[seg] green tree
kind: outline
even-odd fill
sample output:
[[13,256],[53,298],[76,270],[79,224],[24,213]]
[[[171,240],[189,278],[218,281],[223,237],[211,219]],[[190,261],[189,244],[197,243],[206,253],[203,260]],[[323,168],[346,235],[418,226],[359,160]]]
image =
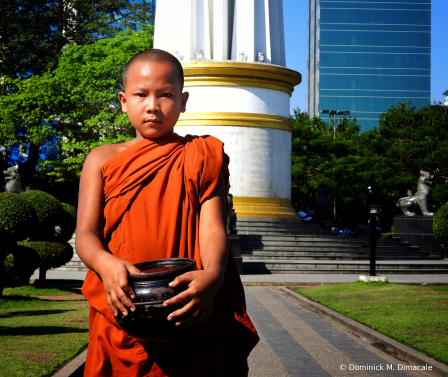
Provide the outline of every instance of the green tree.
[[61,56],[57,68],[40,75],[34,75],[27,79],[6,79],[7,84],[15,89],[0,98],[0,144],[17,148],[22,144],[29,144],[28,157],[24,164],[29,167],[28,172],[30,178],[37,165],[39,176],[54,182],[72,183],[78,179],[86,155],[95,147],[103,144],[123,142],[133,137],[134,133],[126,115],[122,113],[117,94],[121,88],[122,74],[125,64],[134,54],[152,47],[153,36],[152,27],[136,32],[128,31],[121,33],[116,37],[104,39],[89,45],[68,45]]
[[[61,55],[67,46],[91,44],[101,39],[111,38],[128,29],[135,31],[152,23],[153,17],[153,2],[136,2],[132,0],[103,0],[95,2],[84,0],[8,0],[0,2],[0,97],[20,90],[7,79],[30,78],[34,75],[42,75],[57,68]],[[16,133],[0,125],[0,145],[7,147],[6,155],[21,155],[20,160],[23,187],[32,183],[39,160],[58,153],[56,134],[51,132],[51,123],[42,127],[42,133],[38,138],[35,133],[28,139],[22,123],[18,121]],[[40,106],[42,100],[29,95],[23,108]],[[17,137],[12,145],[2,137],[5,132]],[[4,185],[3,168],[0,172],[0,185]],[[0,155],[0,166],[7,162],[4,155]],[[38,82],[29,82],[28,88],[32,88],[34,84],[41,83],[39,78]],[[40,112],[49,113],[52,109],[48,106]],[[36,124],[26,124],[25,130],[29,127],[38,128]],[[35,110],[33,118],[43,118]],[[4,122],[0,114],[0,124]]]
[[[363,152],[360,143],[360,126],[356,123],[356,119],[345,117],[337,120],[333,119],[331,125],[316,117],[310,117],[296,108],[293,118],[292,151],[292,201],[295,208],[303,210],[314,205],[318,186],[322,181],[330,188],[330,197],[332,202],[336,199],[338,216],[344,219],[355,214],[350,208],[356,204],[362,208],[365,184],[357,179],[362,165]],[[333,212],[333,205],[329,210],[331,217]]]
[[358,225],[366,214],[364,190],[367,186],[375,186],[380,194],[380,202],[382,206],[383,230],[387,230],[392,224],[393,216],[402,212],[396,207],[397,200],[401,197],[407,196],[407,190],[415,192],[421,169],[434,173],[433,195],[434,211],[443,203],[448,202],[448,109],[435,105],[430,105],[417,109],[406,103],[392,107],[380,116],[379,127],[360,134],[356,121],[342,118],[339,123],[328,124],[316,117],[312,118],[296,109],[293,118],[294,126],[292,148],[292,200],[297,209],[302,209],[314,202],[318,185],[322,181],[330,187],[332,200],[336,198],[338,216],[347,224],[354,223]]
[[0,59],[2,63],[0,67],[0,77],[29,77],[35,74],[42,74],[48,69],[54,69],[65,46],[69,44],[90,44],[102,38],[109,38],[115,36],[117,32],[125,30],[129,28],[135,31],[139,26],[150,24],[153,16],[151,5],[144,2],[136,2],[129,0],[103,0],[94,2],[86,0],[8,0],[0,2]]
[[409,103],[401,103],[400,105],[394,106],[380,116],[378,132],[374,132],[368,136],[372,152],[385,157],[394,170],[394,175],[386,176],[388,189],[393,192],[393,186],[398,196],[406,196],[406,190],[416,191],[417,179],[420,175],[420,170],[430,171],[435,177],[433,185],[433,200],[437,207],[448,201],[448,108],[434,104],[417,109]]

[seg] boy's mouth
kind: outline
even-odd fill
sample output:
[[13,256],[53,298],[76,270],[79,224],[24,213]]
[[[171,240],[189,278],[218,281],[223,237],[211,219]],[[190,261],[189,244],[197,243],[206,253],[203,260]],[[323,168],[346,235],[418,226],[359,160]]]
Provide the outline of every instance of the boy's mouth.
[[154,118],[150,118],[152,119],[145,120],[145,123],[161,123],[161,120]]

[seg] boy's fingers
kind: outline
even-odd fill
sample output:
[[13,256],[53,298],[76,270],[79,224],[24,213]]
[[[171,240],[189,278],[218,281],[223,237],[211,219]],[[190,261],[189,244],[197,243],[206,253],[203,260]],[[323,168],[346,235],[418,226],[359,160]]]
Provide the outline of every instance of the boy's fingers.
[[134,299],[135,297],[135,293],[131,286],[127,286],[123,288],[122,289],[130,299]]
[[107,295],[107,302],[110,308],[114,315],[115,316],[119,315],[118,314],[118,312],[116,308],[111,299],[110,295]]
[[191,302],[189,303],[183,307],[177,310],[172,313],[167,317],[168,321],[172,321],[177,320],[182,317],[184,317],[188,315],[192,308],[193,304]]
[[126,309],[120,300],[118,296],[115,292],[111,292],[110,295],[110,301],[109,306],[116,317],[118,315],[118,311],[122,313],[122,314],[126,316],[127,315],[127,311]]
[[184,291],[173,297],[163,303],[163,305],[164,307],[177,304],[180,304],[184,302],[189,300],[191,296],[190,295],[188,291]]
[[127,271],[128,269],[129,274],[138,274],[142,272],[132,264],[130,263],[126,265]]
[[170,283],[169,284],[170,287],[177,287],[177,286],[185,284],[189,284],[193,279],[190,272],[188,272],[184,274],[177,277]]
[[[127,307],[128,308],[132,311],[136,310],[135,309],[135,307],[133,303],[130,299],[128,295],[125,291],[121,290],[118,294],[119,303],[123,305],[125,311]],[[126,315],[123,311],[124,310],[121,310],[125,316]]]

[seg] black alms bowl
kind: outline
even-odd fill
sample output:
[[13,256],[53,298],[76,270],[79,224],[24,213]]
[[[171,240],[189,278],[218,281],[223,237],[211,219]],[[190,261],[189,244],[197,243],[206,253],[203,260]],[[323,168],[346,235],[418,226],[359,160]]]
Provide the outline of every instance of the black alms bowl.
[[[161,259],[139,263],[134,265],[143,273],[130,275],[130,282],[133,286],[136,297],[132,300],[136,308],[135,312],[128,311],[127,317],[120,313],[115,319],[120,328],[130,335],[142,340],[161,341],[174,340],[189,337],[199,330],[204,325],[205,319],[202,323],[195,325],[188,325],[175,326],[175,321],[167,321],[168,315],[182,307],[182,305],[174,305],[164,308],[162,303],[187,289],[187,284],[174,288],[168,285],[178,276],[197,269],[195,260],[188,258],[171,258],[169,259]],[[209,316],[211,312],[211,307],[209,311]]]

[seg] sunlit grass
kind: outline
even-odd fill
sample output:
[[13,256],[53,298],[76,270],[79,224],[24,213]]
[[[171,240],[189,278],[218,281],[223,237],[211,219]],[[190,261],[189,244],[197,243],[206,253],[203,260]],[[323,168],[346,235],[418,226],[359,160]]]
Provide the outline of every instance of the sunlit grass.
[[[47,376],[59,366],[74,356],[88,344],[88,302],[81,300],[61,300],[56,296],[67,295],[74,292],[70,289],[39,289],[32,286],[4,289],[4,297],[0,301],[0,375],[15,377],[16,376]],[[34,296],[55,296],[56,300],[42,299]],[[78,294],[80,290],[75,290]]]

